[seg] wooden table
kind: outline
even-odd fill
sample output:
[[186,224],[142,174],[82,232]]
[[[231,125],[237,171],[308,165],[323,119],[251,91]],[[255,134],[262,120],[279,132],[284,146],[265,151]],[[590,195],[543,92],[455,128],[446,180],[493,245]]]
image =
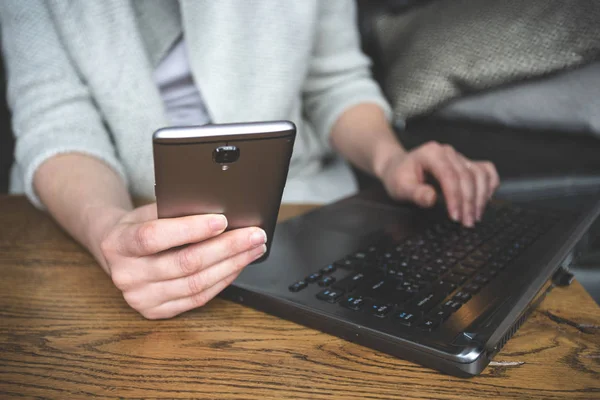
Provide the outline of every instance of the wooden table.
[[[455,378],[221,299],[216,299],[204,307],[166,321],[147,321],[128,307],[109,279],[86,252],[66,235],[44,214],[35,210],[24,197],[0,197],[0,398],[195,398],[265,399],[270,398],[319,399],[331,398],[350,399],[374,398],[435,399],[600,399],[600,309],[577,282],[567,288],[555,289],[480,377],[469,379]],[[287,206],[282,209],[282,218],[308,210],[307,206]]]

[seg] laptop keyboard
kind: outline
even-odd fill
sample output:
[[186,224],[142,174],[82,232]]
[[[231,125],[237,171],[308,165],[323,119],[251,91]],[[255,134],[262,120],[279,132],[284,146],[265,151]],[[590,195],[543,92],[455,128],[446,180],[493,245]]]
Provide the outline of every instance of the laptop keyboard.
[[314,272],[289,286],[290,292],[299,292],[313,284],[324,288],[315,296],[322,301],[337,304],[355,312],[366,312],[377,318],[392,318],[400,324],[428,331],[433,331],[487,285],[495,279],[527,248],[556,224],[558,218],[539,212],[520,208],[494,205],[488,207],[481,222],[474,228],[466,228],[449,220],[433,221],[425,229],[410,237],[397,240],[390,233],[383,233],[370,245]]

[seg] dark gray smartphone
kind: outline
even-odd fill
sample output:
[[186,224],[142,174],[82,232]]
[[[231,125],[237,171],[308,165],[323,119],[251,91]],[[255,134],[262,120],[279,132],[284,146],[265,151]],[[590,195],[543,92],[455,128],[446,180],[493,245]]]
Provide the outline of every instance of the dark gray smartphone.
[[199,214],[217,213],[224,214],[228,220],[228,230],[257,225],[267,233],[267,252],[254,263],[264,261],[269,255],[296,134],[296,127],[291,121],[270,121],[263,122],[220,124],[191,127],[170,127],[160,129],[153,134],[153,145],[155,180],[155,192],[159,218],[169,218]]

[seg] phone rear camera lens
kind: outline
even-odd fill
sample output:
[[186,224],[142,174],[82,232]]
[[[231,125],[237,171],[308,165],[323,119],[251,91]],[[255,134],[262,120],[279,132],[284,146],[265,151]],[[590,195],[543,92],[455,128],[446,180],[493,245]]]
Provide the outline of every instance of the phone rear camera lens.
[[213,152],[213,158],[214,162],[221,164],[225,164],[232,163],[236,162],[239,158],[240,154],[240,150],[235,146],[221,146],[216,148]]

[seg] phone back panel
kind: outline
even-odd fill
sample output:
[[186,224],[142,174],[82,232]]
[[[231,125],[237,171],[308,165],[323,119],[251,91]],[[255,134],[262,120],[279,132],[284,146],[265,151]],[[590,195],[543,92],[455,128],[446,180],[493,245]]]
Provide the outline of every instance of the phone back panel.
[[[167,218],[198,214],[223,213],[228,219],[228,230],[251,226],[261,227],[267,234],[267,252],[261,260],[266,258],[270,249],[282,195],[286,180],[295,137],[295,127],[290,123],[293,128],[287,131],[238,135],[212,136],[177,141],[169,143],[154,140],[155,190],[159,218]],[[239,159],[233,163],[219,164],[213,159],[213,152],[218,146],[235,146],[240,150]],[[189,128],[165,128],[169,129],[186,130],[185,135],[193,137],[194,131],[204,127],[191,127]]]

